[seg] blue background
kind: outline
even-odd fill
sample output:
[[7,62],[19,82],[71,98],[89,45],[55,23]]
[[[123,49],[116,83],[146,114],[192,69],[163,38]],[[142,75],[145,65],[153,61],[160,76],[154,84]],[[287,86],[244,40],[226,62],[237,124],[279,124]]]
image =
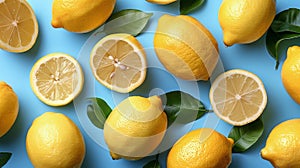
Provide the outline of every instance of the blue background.
[[[51,27],[51,11],[52,1],[48,1],[28,0],[34,10],[40,27],[39,36],[35,45],[30,51],[20,54],[9,53],[0,49],[0,79],[11,85],[19,97],[20,107],[18,118],[10,131],[4,136],[0,138],[0,151],[5,151],[12,152],[13,156],[5,167],[12,168],[29,167],[33,167],[27,155],[25,145],[25,139],[27,131],[35,118],[48,111],[60,112],[68,116],[77,124],[85,138],[86,148],[86,156],[82,167],[87,167],[91,168],[98,167],[104,168],[113,167],[121,168],[126,167],[134,167],[139,168],[155,157],[148,157],[138,161],[129,161],[123,160],[113,161],[109,155],[109,152],[97,144],[85,131],[80,123],[75,111],[72,103],[63,107],[51,107],[44,104],[38,100],[31,90],[29,80],[29,74],[32,66],[39,58],[53,52],[63,52],[71,55],[77,58],[80,50],[82,46],[91,34],[77,34],[66,31],[62,29],[55,29]],[[265,85],[268,95],[268,102],[266,111],[262,114],[265,127],[265,131],[259,141],[251,148],[246,152],[238,154],[234,152],[230,168],[251,168],[255,166],[263,168],[272,167],[268,161],[261,159],[260,154],[260,150],[264,147],[267,136],[274,126],[283,121],[294,118],[300,118],[300,106],[293,101],[284,89],[281,80],[280,74],[282,62],[285,58],[286,46],[300,44],[300,40],[294,40],[283,43],[282,50],[283,57],[278,70],[274,70],[275,62],[267,52],[265,46],[265,36],[252,44],[244,45],[235,45],[231,47],[225,47],[222,42],[222,32],[218,22],[218,10],[222,0],[211,0],[206,2],[203,6],[196,11],[189,14],[196,18],[204,24],[211,32],[215,37],[219,44],[220,56],[225,69],[231,69],[238,68],[250,71],[258,75],[262,80]],[[175,15],[179,13],[178,9],[179,3],[174,3],[167,6],[163,6],[151,4],[143,0],[136,1],[132,0],[117,0],[115,11],[129,8],[139,9],[145,11],[156,11],[167,12]],[[210,84],[209,82],[198,82],[201,101],[205,104],[207,108],[211,108],[209,104],[208,95]],[[296,0],[277,0],[277,13],[288,8],[293,7],[300,8],[300,3]],[[173,85],[168,85],[168,82],[161,83],[158,75],[157,79],[147,79],[145,84],[133,93],[137,93],[146,85],[157,85],[162,88],[168,88],[172,90]],[[221,133],[227,136],[232,126],[220,120],[214,128]],[[209,123],[208,117],[215,118],[214,114],[208,114],[193,124],[193,129],[201,127],[205,121],[208,127]],[[143,45],[152,45],[152,38],[148,35],[142,34],[138,38]],[[162,165],[165,167],[165,163],[167,152],[164,152],[159,158]],[[98,84],[98,89],[105,89]],[[110,93],[106,91],[102,93]]]

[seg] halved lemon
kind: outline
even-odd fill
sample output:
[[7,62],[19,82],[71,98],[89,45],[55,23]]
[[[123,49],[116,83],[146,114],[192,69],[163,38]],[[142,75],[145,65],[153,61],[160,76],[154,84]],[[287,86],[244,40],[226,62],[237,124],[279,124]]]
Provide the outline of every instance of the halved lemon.
[[31,7],[26,0],[0,0],[0,48],[10,52],[21,53],[19,52],[24,52],[32,48],[36,41],[38,34],[38,23],[34,12]]
[[73,57],[63,53],[52,53],[41,58],[35,63],[30,73],[30,84],[33,91],[38,98],[43,102],[48,105],[53,106],[61,106],[65,105],[69,103],[81,92],[84,82],[84,78],[82,70],[80,65]]
[[142,46],[136,38],[129,34],[122,34],[112,34],[105,37],[98,42],[94,47],[91,52],[90,60],[90,64],[93,74],[98,81],[105,86],[110,89],[122,93],[126,93],[130,92],[140,86],[144,81],[146,76],[147,64],[146,55],[144,51]]
[[267,102],[267,96],[266,91],[262,82],[259,77],[252,73],[244,70],[236,69],[225,72],[217,77],[213,83],[211,87],[209,95],[212,107],[217,116],[228,123],[236,126],[240,126],[245,125],[257,119],[263,112],[266,106]]

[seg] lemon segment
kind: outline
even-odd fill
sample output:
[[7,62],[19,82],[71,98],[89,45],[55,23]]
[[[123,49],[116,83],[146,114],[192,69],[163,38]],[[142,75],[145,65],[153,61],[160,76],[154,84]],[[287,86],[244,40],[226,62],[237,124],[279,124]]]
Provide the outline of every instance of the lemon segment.
[[38,34],[39,29],[37,20],[33,10],[26,0],[2,0],[0,3],[0,48],[5,50],[11,52],[19,53],[27,51],[32,48],[36,41]]
[[43,102],[48,105],[53,106],[62,106],[67,104],[71,102],[81,91],[83,86],[84,80],[83,73],[80,64],[72,57],[66,54],[62,53],[53,53],[43,57],[36,62],[33,67],[30,73],[30,81],[31,87],[35,95]]
[[266,146],[261,150],[261,157],[264,159],[268,160],[274,167],[287,168],[296,168],[300,167],[300,140],[299,142],[300,136],[300,118],[295,118],[297,119],[291,119],[283,122],[274,127],[268,137],[266,142]]
[[2,81],[0,81],[0,138],[3,136],[10,130],[14,123],[17,117],[19,110],[19,103],[18,98],[16,94],[11,87],[6,83]]
[[146,55],[141,44],[140,44],[136,38],[128,34],[112,34],[105,37],[98,42],[94,47],[91,53],[90,60],[90,64],[93,74],[98,81],[105,86],[110,89],[122,93],[126,93],[130,92],[140,86],[144,81],[146,77],[147,65]]
[[282,82],[286,90],[293,100],[299,104],[300,104],[300,86],[298,83],[299,80],[300,82],[300,47],[298,46],[291,46],[293,47],[289,47],[287,53],[287,57],[282,67],[281,74]]
[[227,168],[231,162],[232,147],[234,142],[231,138],[227,138],[223,135],[209,128],[199,128],[201,129],[194,130],[188,133],[179,139],[174,145],[171,149],[168,155],[167,160],[167,168],[177,168],[181,167],[190,168]]
[[226,46],[231,46],[237,43],[241,44],[245,44],[253,42],[259,39],[267,31],[271,24],[276,14],[276,4],[275,0],[263,0],[265,1],[257,0],[223,0],[219,10],[218,17],[219,22],[223,31],[223,41]]
[[165,132],[167,128],[167,115],[163,112],[161,99],[157,96],[153,96],[148,98],[137,96],[131,96],[124,100],[119,104],[115,107],[107,119],[104,126],[104,138],[113,159],[118,159],[123,158],[129,160],[137,160],[147,156],[156,149],[161,142],[164,136]]
[[27,133],[26,140],[26,148],[28,156],[31,162],[35,168],[80,168],[82,164],[85,154],[85,145],[83,137],[80,131],[73,121],[63,114],[51,112],[46,112],[34,120]]
[[92,0],[54,0],[52,6],[52,19],[51,23],[54,28],[63,28],[69,31],[79,33],[85,33],[91,31],[95,29],[104,23],[109,17],[113,11],[116,1],[117,0],[96,0],[98,1]]
[[267,95],[263,84],[261,80],[254,74],[244,70],[237,69],[226,72],[218,76],[213,83],[211,87],[209,96],[212,107],[215,113],[222,119],[230,124],[237,126],[245,125],[251,122],[256,120],[263,112],[267,102]]
[[190,80],[194,81],[201,80],[208,80],[212,73],[218,61],[219,56],[218,53],[218,44],[213,36],[199,21],[194,18],[190,16],[178,15],[180,16],[162,15],[159,19],[157,28],[154,37],[154,45],[156,54],[160,61],[164,66],[167,70],[175,76],[185,80]]
[[177,1],[175,0],[145,0],[148,2],[156,4],[165,5],[175,2]]

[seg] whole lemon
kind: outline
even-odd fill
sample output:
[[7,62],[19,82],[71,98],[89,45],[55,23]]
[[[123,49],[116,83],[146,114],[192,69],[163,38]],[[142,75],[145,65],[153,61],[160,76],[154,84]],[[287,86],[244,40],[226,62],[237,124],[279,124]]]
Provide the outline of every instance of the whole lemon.
[[8,132],[14,123],[17,117],[19,109],[19,105],[18,98],[16,94],[10,86],[6,83],[2,81],[0,81],[0,137],[1,137]]
[[276,4],[275,0],[223,0],[223,1],[220,7],[218,16],[219,22],[223,31],[223,41],[226,46],[230,46],[237,43],[244,44],[253,42],[259,39],[267,30],[270,26],[276,14]]
[[104,126],[104,138],[113,159],[118,159],[123,158],[129,160],[137,160],[149,155],[150,153],[154,151],[161,142],[164,136],[167,126],[167,115],[163,112],[161,99],[157,96],[153,96],[148,98],[137,96],[131,96],[124,100],[119,104],[115,107],[107,119]]
[[299,168],[300,166],[300,119],[293,119],[282,122],[275,127],[274,127],[268,137],[266,142],[266,146],[261,150],[261,154],[262,158],[263,158],[271,162],[271,163],[274,167],[283,168]]
[[287,57],[282,67],[281,74],[282,81],[285,88],[288,93],[293,99],[295,101],[299,104],[300,104],[300,87],[299,83],[300,79],[300,47],[298,46],[291,46],[293,47],[289,47],[287,51]]
[[72,32],[83,33],[91,31],[103,24],[107,20],[111,14],[115,6],[116,0],[54,0],[52,7],[52,19],[51,23],[54,28],[63,28],[67,30]]
[[148,2],[156,4],[165,5],[175,2],[177,1],[175,0],[145,0]]
[[85,147],[84,140],[80,131],[73,121],[63,114],[51,112],[47,112],[34,120],[27,134],[26,141],[26,147],[28,156],[32,163],[35,168],[80,168],[84,158],[85,154]]
[[171,149],[168,155],[167,160],[167,167],[170,168],[227,168],[231,162],[232,149],[233,143],[234,143],[232,139],[228,138],[212,129],[208,128],[199,128],[201,129],[194,130],[188,133],[179,139],[174,145]]
[[169,71],[177,77],[181,78],[185,80],[208,80],[214,69],[218,61],[219,56],[218,51],[218,45],[215,39],[211,33],[197,20],[190,16],[186,16],[182,15],[176,16],[164,15],[159,18],[158,25],[154,37],[154,45],[156,53],[160,61],[165,67]]

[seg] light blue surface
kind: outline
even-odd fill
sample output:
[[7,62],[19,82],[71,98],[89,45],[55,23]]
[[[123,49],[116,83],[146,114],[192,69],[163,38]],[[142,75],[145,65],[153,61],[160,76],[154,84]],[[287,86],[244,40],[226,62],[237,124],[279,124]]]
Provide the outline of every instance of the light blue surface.
[[[25,139],[27,131],[34,119],[47,111],[60,112],[68,116],[77,124],[84,136],[86,145],[86,156],[82,167],[95,168],[109,168],[113,167],[120,168],[140,168],[146,163],[155,158],[151,156],[136,162],[123,160],[113,161],[109,155],[108,151],[100,146],[81,124],[74,109],[74,105],[70,104],[64,107],[50,107],[40,102],[33,93],[30,87],[29,80],[29,73],[33,64],[41,57],[52,52],[64,52],[78,58],[80,49],[92,33],[84,34],[77,34],[68,32],[62,29],[55,29],[50,26],[52,1],[48,1],[28,0],[35,12],[40,26],[39,37],[34,47],[28,52],[21,54],[15,54],[0,50],[0,80],[5,81],[13,87],[19,98],[20,104],[20,109],[18,117],[13,127],[4,137],[0,138],[0,151],[5,151],[12,152],[13,156],[5,167],[10,168],[28,168],[32,167],[27,155],[25,145]],[[285,120],[293,118],[300,118],[300,106],[293,101],[285,91],[281,82],[280,74],[281,66],[278,71],[274,70],[275,62],[268,54],[265,48],[265,37],[249,45],[237,45],[227,48],[222,44],[222,32],[218,22],[218,10],[222,0],[209,0],[198,10],[190,14],[199,20],[212,32],[219,44],[220,55],[225,69],[241,68],[252,72],[258,75],[262,80],[265,85],[268,95],[268,102],[267,107],[263,115],[265,130],[260,140],[250,149],[246,153],[233,154],[232,162],[229,168],[251,168],[256,167],[265,168],[272,167],[270,163],[260,158],[260,151],[264,146],[268,134],[275,125]],[[176,82],[177,80],[167,74],[162,69],[150,69],[145,83],[139,88],[131,94],[140,95],[149,95],[149,91],[155,88],[159,88],[165,92],[177,89]],[[136,1],[132,0],[118,0],[115,10],[118,11],[122,9],[133,8],[145,11],[167,12],[175,15],[179,14],[178,9],[178,3],[166,6],[161,6],[148,3],[143,0]],[[226,136],[227,136],[232,126],[220,120],[212,113],[206,115],[192,125],[193,129],[201,127],[212,127]],[[118,97],[123,95],[112,93],[96,82],[94,82],[95,86],[95,92],[98,97],[107,98],[110,105],[114,107],[115,103],[110,96]],[[211,108],[209,104],[208,93],[211,82],[198,82],[200,99],[205,104],[207,108]],[[300,8],[300,3],[296,0],[277,0],[277,12],[293,7]],[[138,38],[143,45],[151,48],[152,44],[153,34],[149,33],[139,35]],[[161,164],[165,167],[167,152],[164,152],[160,157]],[[148,61],[155,61],[156,57],[149,50]],[[295,40],[283,45],[296,44],[300,45],[300,40]],[[83,66],[85,73],[89,70]],[[157,22],[152,18],[151,23]],[[87,54],[85,59],[90,59]],[[81,55],[79,62],[83,59]],[[189,86],[185,82],[184,86]]]

